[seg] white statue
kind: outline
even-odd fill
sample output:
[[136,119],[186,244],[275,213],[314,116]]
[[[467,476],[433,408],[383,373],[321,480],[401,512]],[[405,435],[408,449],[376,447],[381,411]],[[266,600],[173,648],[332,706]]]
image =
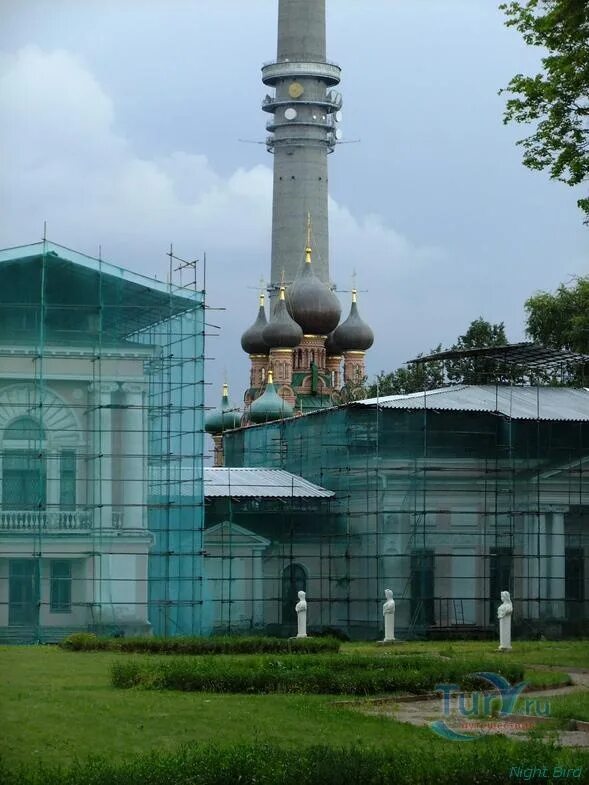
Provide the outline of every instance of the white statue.
[[393,598],[392,590],[386,588],[385,592],[386,600],[383,606],[383,611],[385,630],[384,643],[395,641],[395,602]]
[[502,591],[501,596],[502,603],[498,609],[497,614],[499,621],[499,628],[500,640],[499,651],[507,651],[511,650],[511,619],[513,611],[513,606],[508,591]]
[[298,626],[296,638],[303,638],[307,637],[306,627],[307,623],[306,619],[307,615],[307,609],[306,594],[303,590],[298,592],[299,601],[296,605],[295,608],[297,615],[297,622]]

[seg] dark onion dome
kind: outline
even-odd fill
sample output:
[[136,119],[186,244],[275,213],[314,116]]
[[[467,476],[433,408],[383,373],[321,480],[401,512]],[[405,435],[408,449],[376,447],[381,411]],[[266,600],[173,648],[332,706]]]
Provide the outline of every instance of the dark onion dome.
[[337,343],[335,339],[334,331],[327,336],[324,344],[327,355],[334,356],[341,355],[343,351]]
[[311,259],[311,248],[307,246],[305,253],[306,257],[302,270],[288,290],[288,309],[292,317],[301,327],[305,335],[315,335],[326,336],[333,331],[338,324],[341,313],[341,307],[338,299],[331,289],[316,276],[312,268]]
[[287,309],[285,299],[285,287],[281,286],[278,300],[274,308],[270,321],[263,330],[262,336],[267,347],[271,348],[292,348],[299,345],[303,337],[303,332],[301,328],[290,315]]
[[224,431],[239,427],[241,423],[241,415],[238,409],[232,406],[229,400],[228,384],[223,384],[223,395],[220,407],[217,408],[207,413],[204,426],[206,432],[212,435],[217,435],[223,433]]
[[241,343],[243,350],[249,354],[259,354],[268,355],[268,348],[262,337],[263,330],[268,324],[265,311],[264,302],[264,294],[261,292],[260,297],[259,310],[258,315],[255,321],[243,334],[241,338]]
[[371,347],[374,341],[374,335],[372,330],[360,317],[357,306],[357,293],[355,289],[352,292],[352,302],[350,312],[348,318],[338,326],[333,335],[334,340],[341,349],[345,351],[365,351]]
[[279,395],[273,382],[273,375],[271,370],[269,370],[267,384],[264,393],[251,404],[248,416],[250,421],[257,424],[285,418],[293,416],[294,408]]

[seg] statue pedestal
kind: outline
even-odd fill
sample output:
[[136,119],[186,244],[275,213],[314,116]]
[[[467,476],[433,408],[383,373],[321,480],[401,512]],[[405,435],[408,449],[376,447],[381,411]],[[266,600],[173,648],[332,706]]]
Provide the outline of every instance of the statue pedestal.
[[386,640],[376,641],[377,645],[382,646],[390,646],[397,645],[405,643],[405,641],[402,641],[395,639],[391,640]]

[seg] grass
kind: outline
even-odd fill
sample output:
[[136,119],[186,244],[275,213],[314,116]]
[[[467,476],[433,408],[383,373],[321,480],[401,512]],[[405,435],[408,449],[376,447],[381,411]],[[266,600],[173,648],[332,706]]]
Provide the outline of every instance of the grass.
[[176,637],[172,638],[150,637],[125,637],[121,638],[101,637],[93,633],[79,632],[66,637],[60,644],[61,648],[72,651],[109,651],[125,653],[174,654],[198,655],[217,654],[252,654],[271,653],[294,654],[306,653],[310,654],[337,653],[341,645],[340,641],[329,637],[312,637],[297,639],[253,636]]
[[546,689],[567,686],[573,683],[568,673],[551,670],[526,669],[524,672],[524,681],[526,681],[530,689]]
[[[526,665],[556,666],[560,669],[567,668],[589,668],[589,639],[569,641],[514,641],[512,652],[500,655],[506,658],[520,661]],[[497,641],[412,641],[397,646],[381,647],[374,643],[345,643],[341,651],[351,654],[374,654],[384,651],[395,656],[418,653],[447,657],[482,656],[497,654]]]
[[[0,647],[0,669],[4,676],[0,699],[0,715],[3,719],[0,749],[10,765],[38,760],[53,764],[71,762],[78,756],[105,755],[114,760],[155,749],[171,751],[182,743],[213,742],[224,744],[261,741],[295,747],[323,740],[337,740],[338,744],[382,744],[391,739],[391,723],[385,719],[356,716],[347,711],[334,709],[330,697],[311,695],[223,695],[215,694],[116,690],[110,686],[110,666],[119,656],[104,652],[75,653],[65,652],[55,647]],[[430,731],[399,725],[395,730],[395,740],[409,745],[416,737],[431,738]]]
[[391,742],[380,747],[350,746],[343,748],[330,744],[286,748],[265,744],[239,744],[228,747],[191,745],[170,753],[155,751],[150,754],[131,757],[122,762],[96,758],[64,770],[57,767],[39,769],[29,766],[20,771],[0,771],[3,785],[171,785],[227,785],[234,782],[243,785],[382,785],[415,785],[419,783],[442,785],[490,785],[510,782],[514,779],[530,779],[526,773],[540,765],[552,774],[555,770],[567,773],[546,777],[545,782],[561,781],[562,777],[580,779],[589,757],[578,750],[562,750],[538,740],[523,743],[497,738],[487,738],[471,744],[449,743],[436,747],[422,740],[411,745],[401,745]]
[[500,658],[456,658],[449,660],[421,655],[395,657],[324,655],[269,656],[177,657],[148,657],[120,658],[112,665],[112,683],[114,687],[174,690],[219,693],[291,693],[369,695],[397,692],[422,693],[432,691],[439,683],[456,683],[465,688],[483,687],[487,683],[472,675],[482,671],[499,673],[512,683],[523,681],[523,668],[515,662]]
[[550,706],[550,716],[562,720],[574,719],[589,722],[589,691],[581,691],[560,696],[553,696],[549,698]]
[[[0,751],[10,767],[38,762],[67,765],[89,755],[101,755],[116,764],[136,755],[157,750],[174,756],[179,745],[214,742],[226,749],[227,745],[265,743],[278,745],[288,750],[299,750],[318,743],[344,747],[379,748],[393,743],[398,755],[416,754],[418,749],[428,750],[428,756],[445,755],[449,747],[463,747],[437,738],[427,729],[400,724],[386,717],[366,716],[335,707],[331,697],[322,695],[237,695],[113,689],[110,685],[110,665],[128,659],[109,652],[67,652],[51,646],[23,647],[0,647],[0,671],[3,675],[0,702],[2,724]],[[587,644],[555,644],[546,642],[530,644],[536,663],[580,665],[587,657]],[[344,644],[343,652],[391,657],[412,653],[439,655],[440,648],[449,649],[448,643],[418,643],[393,648]],[[494,654],[494,645],[452,643],[452,656]],[[517,648],[503,659],[516,664],[529,661],[528,655]],[[497,758],[507,766],[508,748],[498,746]],[[518,741],[519,760],[524,761],[524,746]],[[468,747],[484,745],[495,741],[486,739]],[[556,704],[569,695],[550,699]],[[479,781],[499,782],[498,778]]]

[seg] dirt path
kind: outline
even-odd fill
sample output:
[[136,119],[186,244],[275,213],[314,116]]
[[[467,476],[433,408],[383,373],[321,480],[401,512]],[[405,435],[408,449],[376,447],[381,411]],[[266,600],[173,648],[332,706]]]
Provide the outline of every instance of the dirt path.
[[[523,715],[514,714],[504,719],[490,720],[473,720],[455,713],[446,718],[442,711],[442,702],[440,697],[426,697],[422,700],[380,699],[347,705],[365,714],[390,717],[398,721],[418,726],[425,726],[443,719],[447,726],[457,732],[470,735],[484,733],[499,733],[516,738],[525,738],[530,728],[552,723],[550,719],[538,718],[528,718]],[[571,686],[526,691],[523,696],[548,698],[554,696],[570,694],[589,687],[589,671],[578,669],[567,669],[573,683]],[[589,747],[589,730],[564,730],[558,729],[556,733],[560,744],[564,746]],[[464,698],[466,707],[472,706],[471,693],[465,693]],[[452,705],[456,706],[456,698],[452,699]]]

